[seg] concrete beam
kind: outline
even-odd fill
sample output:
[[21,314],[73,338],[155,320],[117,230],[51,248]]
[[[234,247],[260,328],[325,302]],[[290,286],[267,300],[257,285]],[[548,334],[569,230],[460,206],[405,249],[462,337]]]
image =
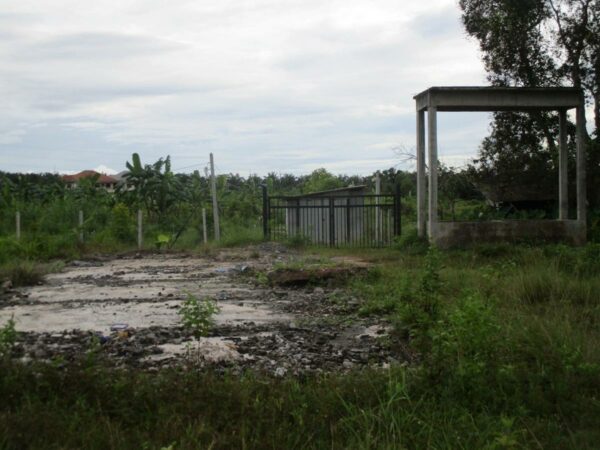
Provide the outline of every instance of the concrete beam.
[[418,109],[426,109],[434,105],[438,111],[520,111],[543,110],[555,110],[576,108],[580,104],[582,92],[578,89],[561,87],[555,88],[527,88],[505,87],[433,87],[414,96]]

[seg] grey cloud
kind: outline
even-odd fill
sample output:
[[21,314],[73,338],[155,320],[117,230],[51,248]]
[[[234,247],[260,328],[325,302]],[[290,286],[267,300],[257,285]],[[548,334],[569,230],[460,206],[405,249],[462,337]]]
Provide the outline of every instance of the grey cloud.
[[[325,164],[334,169],[360,173],[395,159],[390,147],[403,143],[412,147],[414,139],[413,94],[433,83],[446,84],[454,76],[447,67],[458,60],[468,83],[481,72],[475,48],[462,47],[456,8],[430,12],[410,21],[398,14],[399,6],[390,0],[358,0],[352,4],[314,0],[240,2],[236,0],[216,2],[145,0],[113,5],[118,14],[87,14],[87,7],[78,11],[76,23],[66,23],[60,11],[62,0],[47,0],[42,7],[45,19],[34,26],[28,26],[40,18],[22,17],[19,26],[4,27],[0,16],[0,33],[11,33],[6,42],[0,42],[0,93],[6,105],[0,113],[0,122],[13,124],[4,131],[26,130],[5,135],[0,154],[20,155],[5,162],[8,169],[47,170],[55,165],[64,170],[77,170],[104,164],[119,170],[133,151],[139,151],[146,162],[171,153],[176,168],[202,162],[212,150],[221,172],[309,171]],[[440,118],[440,149],[453,151],[476,141],[479,137],[445,133],[445,121]],[[388,17],[379,13],[363,21],[360,16],[343,16],[354,6],[391,12]],[[27,124],[45,121],[47,126],[36,128]],[[139,32],[128,33],[133,22]],[[425,35],[421,27],[435,27]]]
[[76,33],[59,35],[26,44],[19,52],[22,58],[39,60],[56,59],[73,59],[77,60],[100,59],[110,60],[157,54],[185,49],[186,45],[177,42],[150,36],[120,33],[97,32],[93,33]]

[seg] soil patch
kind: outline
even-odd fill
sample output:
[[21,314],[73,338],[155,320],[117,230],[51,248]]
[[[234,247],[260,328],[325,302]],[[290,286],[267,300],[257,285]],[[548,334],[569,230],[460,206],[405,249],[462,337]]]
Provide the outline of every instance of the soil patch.
[[[35,360],[51,360],[58,364],[65,364],[83,357],[101,358],[110,364],[154,370],[166,366],[189,364],[236,372],[253,369],[281,376],[309,371],[346,370],[359,366],[384,367],[391,363],[409,361],[413,356],[402,346],[390,351],[388,325],[378,320],[359,318],[355,314],[362,302],[341,288],[305,286],[298,272],[275,270],[274,266],[296,263],[302,256],[278,246],[266,245],[252,248],[224,250],[209,256],[166,254],[137,254],[72,262],[60,273],[48,275],[43,285],[9,290],[0,297],[0,325],[13,316],[19,336],[12,356],[24,362]],[[178,311],[189,294],[201,298],[210,297],[221,308],[215,319],[216,324],[208,337],[195,341],[190,331],[181,327]],[[368,269],[362,266],[335,266],[335,262],[326,268],[310,271],[309,280],[317,274],[324,280],[335,280],[363,273]],[[254,273],[278,273],[278,281],[269,286],[260,283]]]

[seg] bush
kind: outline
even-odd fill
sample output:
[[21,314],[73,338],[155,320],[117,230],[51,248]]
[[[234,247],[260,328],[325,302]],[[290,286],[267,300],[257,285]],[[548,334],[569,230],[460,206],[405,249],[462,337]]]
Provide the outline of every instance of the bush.
[[419,237],[416,229],[412,228],[403,232],[401,236],[394,238],[393,248],[404,252],[410,254],[420,255],[426,253],[429,247],[429,243],[426,237]]
[[10,354],[11,350],[15,343],[17,335],[15,328],[15,322],[12,317],[8,321],[0,330],[0,356],[4,357]]
[[121,203],[117,203],[112,209],[112,213],[109,224],[110,234],[119,241],[127,243],[135,242],[135,225],[131,213],[125,204]]
[[0,237],[0,264],[1,264],[21,258],[22,258],[25,252],[23,247],[20,242],[15,239],[11,237]]
[[206,298],[200,301],[188,291],[187,298],[179,311],[179,313],[183,326],[191,330],[196,338],[197,339],[204,336],[206,337],[214,324],[214,316],[219,310],[215,302],[208,298]]
[[262,242],[263,240],[262,228],[255,225],[250,225],[246,226],[240,225],[230,225],[226,224],[222,230],[222,235],[220,245],[227,247],[231,247],[252,244]]
[[579,275],[588,276],[595,276],[600,275],[600,243],[588,243],[582,250],[577,261],[576,271]]
[[463,295],[456,304],[449,309],[444,318],[435,324],[430,331],[431,339],[431,351],[426,355],[425,370],[438,381],[443,380],[442,384],[446,395],[462,398],[466,395],[470,398],[487,399],[490,386],[496,379],[502,366],[503,343],[499,333],[500,327],[496,319],[496,312],[478,294],[470,293]]
[[45,271],[43,267],[38,264],[28,261],[18,261],[0,269],[0,278],[9,279],[14,287],[23,286],[28,286],[35,285],[43,281]]

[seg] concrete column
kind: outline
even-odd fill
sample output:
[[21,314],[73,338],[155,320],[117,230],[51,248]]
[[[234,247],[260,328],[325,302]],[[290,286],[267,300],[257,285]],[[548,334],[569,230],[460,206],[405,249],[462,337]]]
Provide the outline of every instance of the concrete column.
[[424,110],[417,111],[417,150],[416,148],[417,158],[417,228],[419,237],[424,237],[426,233],[426,203],[425,164],[425,114]]
[[559,110],[559,193],[559,220],[568,220],[568,160],[567,137],[567,121],[566,110]]
[[576,162],[577,176],[576,180],[577,184],[577,220],[581,222],[586,222],[586,172],[585,127],[586,125],[584,121],[584,107],[583,103],[577,107],[576,114],[577,140],[577,147]]
[[438,185],[437,181],[438,163],[437,134],[437,108],[434,106],[428,106],[428,144],[429,182],[428,197],[429,201],[428,218],[428,235],[430,239],[435,237],[438,219]]

